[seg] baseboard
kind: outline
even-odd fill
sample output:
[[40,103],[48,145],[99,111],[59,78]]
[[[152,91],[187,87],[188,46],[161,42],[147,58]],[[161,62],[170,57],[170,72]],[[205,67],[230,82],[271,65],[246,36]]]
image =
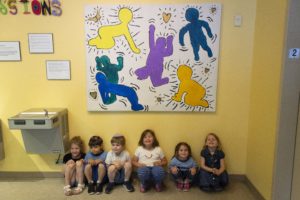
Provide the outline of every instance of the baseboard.
[[[0,179],[13,179],[32,178],[36,179],[43,178],[62,178],[63,176],[64,175],[60,172],[0,172]],[[256,197],[257,200],[265,200],[265,199],[255,187],[247,177],[246,175],[240,174],[233,174],[229,175],[230,180],[231,179],[238,180],[243,182],[248,186],[251,191]],[[134,174],[133,172],[133,176],[136,176],[135,172]]]
[[229,177],[232,181],[232,179],[237,180],[244,182],[246,181],[246,176],[242,174],[229,174]]
[[62,178],[63,176],[63,174],[59,172],[0,172],[0,179],[14,179],[31,178],[37,178],[35,179],[42,178]]
[[256,196],[257,200],[265,200],[265,199],[261,194],[252,183],[248,178],[249,177],[245,176],[245,182],[253,194]]

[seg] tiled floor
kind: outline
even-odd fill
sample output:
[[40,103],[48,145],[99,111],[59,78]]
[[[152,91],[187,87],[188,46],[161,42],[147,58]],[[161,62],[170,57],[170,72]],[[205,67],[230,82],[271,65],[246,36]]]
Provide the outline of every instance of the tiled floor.
[[231,179],[230,185],[228,187],[225,191],[217,193],[208,193],[201,191],[195,187],[188,192],[178,191],[170,180],[165,181],[166,187],[162,192],[158,193],[153,190],[151,190],[145,193],[140,193],[139,190],[137,180],[134,184],[136,191],[132,193],[126,192],[122,186],[119,186],[114,189],[111,194],[89,195],[87,193],[87,189],[84,190],[82,194],[66,197],[63,193],[63,178],[28,179],[21,179],[17,180],[11,179],[0,179],[0,200],[49,200],[70,199],[75,200],[84,199],[123,200],[143,199],[148,200],[224,200],[255,200],[259,199],[251,190],[244,181],[237,179]]

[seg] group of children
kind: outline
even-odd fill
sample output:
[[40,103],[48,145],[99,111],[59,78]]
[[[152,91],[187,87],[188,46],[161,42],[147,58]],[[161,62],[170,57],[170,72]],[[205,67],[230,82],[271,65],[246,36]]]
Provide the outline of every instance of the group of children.
[[[82,192],[86,184],[88,188],[88,194],[99,194],[103,192],[103,188],[106,183],[105,193],[109,194],[115,186],[123,184],[124,188],[129,192],[133,192],[134,188],[131,182],[131,175],[133,167],[137,168],[137,175],[140,182],[140,192],[146,192],[152,184],[157,192],[162,191],[163,181],[166,175],[165,167],[168,162],[153,131],[148,129],[142,133],[136,150],[132,158],[130,156],[128,152],[125,148],[125,137],[120,134],[114,135],[111,140],[111,149],[108,153],[103,150],[103,140],[98,136],[92,136],[89,141],[89,146],[90,150],[87,154],[83,153],[83,142],[79,136],[73,137],[70,142],[70,153],[66,154],[63,159],[65,180],[64,193],[66,195],[78,194]],[[225,164],[224,159],[225,155],[221,148],[221,144],[217,135],[213,133],[209,133],[206,138],[203,148],[200,155],[200,168],[192,157],[190,145],[182,141],[176,145],[174,155],[169,164],[168,169],[176,184],[177,190],[188,191],[192,184],[197,184],[203,191],[221,191],[228,183],[228,175],[225,169]]]

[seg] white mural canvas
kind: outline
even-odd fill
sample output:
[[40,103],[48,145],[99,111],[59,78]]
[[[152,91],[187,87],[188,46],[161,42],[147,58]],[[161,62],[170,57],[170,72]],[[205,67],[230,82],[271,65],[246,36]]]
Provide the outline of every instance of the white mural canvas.
[[205,4],[152,5],[90,5],[85,7],[85,36],[87,72],[87,100],[88,111],[137,111],[142,112],[157,111],[214,112],[216,108],[216,97],[218,70],[221,15],[221,5],[217,3],[209,3]]

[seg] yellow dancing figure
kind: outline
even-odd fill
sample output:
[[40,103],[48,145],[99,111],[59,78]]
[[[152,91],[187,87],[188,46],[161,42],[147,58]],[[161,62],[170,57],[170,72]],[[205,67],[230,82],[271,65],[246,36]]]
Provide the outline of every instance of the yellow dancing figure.
[[206,89],[196,81],[191,79],[193,71],[192,70],[189,66],[184,65],[180,65],[177,71],[178,78],[180,82],[179,86],[178,91],[172,98],[172,100],[179,102],[181,102],[183,96],[185,93],[184,99],[184,103],[191,106],[201,106],[207,108],[209,107],[208,101],[204,99],[204,98],[206,94]]
[[120,23],[115,25],[109,25],[100,27],[98,31],[98,36],[95,38],[89,40],[88,44],[91,46],[95,46],[99,49],[111,49],[115,44],[115,37],[117,37],[124,36],[128,43],[131,49],[134,53],[138,54],[140,53],[140,49],[136,46],[132,37],[130,33],[128,25],[131,21],[133,17],[133,14],[131,10],[127,8],[123,8],[119,10],[118,17],[120,21]]

